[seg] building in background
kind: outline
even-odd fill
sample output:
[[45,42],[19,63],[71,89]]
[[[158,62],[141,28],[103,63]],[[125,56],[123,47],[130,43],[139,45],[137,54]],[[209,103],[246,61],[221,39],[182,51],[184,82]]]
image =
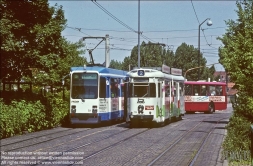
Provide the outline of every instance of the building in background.
[[215,78],[219,77],[219,81],[222,82],[226,82],[227,84],[227,90],[228,102],[229,102],[233,100],[234,100],[235,96],[236,93],[237,95],[237,90],[233,88],[235,84],[236,83],[230,82],[230,76],[228,75],[227,74],[225,71],[216,71],[214,74],[214,78]]

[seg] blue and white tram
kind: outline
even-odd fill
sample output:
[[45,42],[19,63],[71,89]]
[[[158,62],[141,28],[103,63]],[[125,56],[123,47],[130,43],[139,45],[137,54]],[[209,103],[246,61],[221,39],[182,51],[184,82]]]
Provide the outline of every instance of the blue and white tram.
[[128,92],[127,96],[128,100],[124,103],[127,104],[127,115],[126,121],[130,123],[130,126],[137,126],[143,122],[147,122],[152,125],[167,123],[174,119],[181,119],[181,116],[185,114],[184,105],[184,93],[183,95],[184,78],[182,75],[182,70],[173,68],[163,65],[162,67],[148,68],[144,68],[136,69],[129,71],[127,75],[129,82],[125,85]]
[[103,122],[115,120],[122,120],[124,116],[124,93],[123,80],[128,72],[119,70],[97,66],[87,66],[82,67],[71,67],[70,76],[70,124],[97,124]]

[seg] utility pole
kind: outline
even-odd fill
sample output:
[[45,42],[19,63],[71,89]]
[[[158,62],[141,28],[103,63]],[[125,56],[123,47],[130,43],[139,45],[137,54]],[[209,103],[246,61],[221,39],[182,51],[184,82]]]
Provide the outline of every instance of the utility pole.
[[140,68],[140,0],[138,0],[138,68]]
[[106,34],[105,39],[105,66],[107,69],[110,65],[110,55],[109,40],[109,36],[110,35]]

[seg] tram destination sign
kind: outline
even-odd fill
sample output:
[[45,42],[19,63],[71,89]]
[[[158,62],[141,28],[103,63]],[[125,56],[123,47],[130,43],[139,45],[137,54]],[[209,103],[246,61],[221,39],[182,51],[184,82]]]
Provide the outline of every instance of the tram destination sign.
[[165,65],[162,65],[162,72],[169,74],[170,74],[170,67]]
[[180,75],[181,77],[182,73],[182,69],[172,68],[171,69],[171,74],[176,75]]

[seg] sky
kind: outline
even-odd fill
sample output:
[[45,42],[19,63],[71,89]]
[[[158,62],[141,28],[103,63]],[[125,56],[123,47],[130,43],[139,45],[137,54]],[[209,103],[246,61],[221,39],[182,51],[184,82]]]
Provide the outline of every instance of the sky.
[[[191,45],[198,49],[198,31],[200,23],[200,50],[206,59],[208,64],[218,63],[218,49],[223,43],[216,37],[222,37],[226,32],[227,26],[225,22],[230,19],[235,21],[238,17],[236,11],[236,1],[221,1],[217,0],[211,1],[186,0],[176,1],[171,0],[151,1],[153,0],[140,1],[140,10],[138,0],[131,0],[127,1],[117,0],[108,1],[104,0],[91,1],[87,0],[66,1],[53,0],[49,1],[50,6],[57,4],[63,6],[64,14],[67,21],[67,28],[61,33],[65,38],[72,42],[77,42],[83,37],[103,37],[107,34],[109,35],[110,51],[110,59],[123,62],[124,58],[130,56],[132,48],[138,45],[138,27],[142,34],[140,37],[140,43],[144,42],[161,43],[166,44],[165,48],[174,51],[183,43]],[[84,49],[94,49],[92,53],[95,63],[103,63],[105,60],[105,42],[99,42],[103,39],[86,39],[84,42],[86,46]],[[224,71],[223,65],[215,64],[216,71]],[[207,25],[207,18],[211,18],[212,26]],[[88,51],[83,55],[90,62]],[[140,12],[140,17],[138,16],[138,12]]]

